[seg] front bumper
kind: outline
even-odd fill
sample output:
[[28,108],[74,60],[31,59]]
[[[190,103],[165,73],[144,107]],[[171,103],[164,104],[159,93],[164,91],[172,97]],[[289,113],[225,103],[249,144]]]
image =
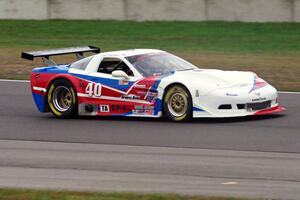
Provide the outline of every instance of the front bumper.
[[195,95],[193,98],[193,118],[206,117],[213,117],[217,118],[222,117],[239,117],[253,115],[263,115],[280,112],[286,109],[281,106],[279,106],[277,100],[278,96],[277,92],[275,88],[269,85],[266,86],[255,91],[251,92],[242,88],[235,88],[219,89],[211,92],[205,95],[197,97]]

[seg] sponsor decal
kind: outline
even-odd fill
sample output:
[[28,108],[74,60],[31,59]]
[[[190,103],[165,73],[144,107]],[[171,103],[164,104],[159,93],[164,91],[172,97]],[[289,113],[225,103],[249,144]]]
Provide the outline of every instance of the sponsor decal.
[[146,88],[146,85],[143,85],[137,84],[133,87],[138,88]]
[[111,105],[111,110],[114,111],[131,111],[132,107],[124,105]]
[[144,110],[154,110],[154,106],[144,106]]
[[127,95],[122,95],[122,97],[120,98],[125,99],[129,99],[136,100],[140,99],[140,96],[138,96],[131,94],[125,94]]
[[157,99],[158,93],[156,92],[148,92],[146,96],[145,97],[146,100],[150,102],[152,102],[152,101]]
[[109,106],[107,105],[100,105],[99,108],[100,112],[109,112]]
[[154,106],[148,106],[136,105],[135,108],[135,110],[154,110]]
[[145,115],[154,115],[154,110],[145,110]]
[[119,83],[117,84],[122,85],[128,85],[129,81],[127,80],[119,80]]
[[132,113],[138,115],[154,115],[154,106],[145,106],[137,105],[133,111],[132,109]]
[[156,92],[148,92],[148,95],[151,96],[157,96],[159,94]]
[[147,96],[146,100],[149,102],[151,102],[157,99],[157,97],[151,96]]
[[132,114],[139,115],[154,115],[154,110],[132,110]]
[[144,106],[136,105],[135,108],[137,110],[144,110]]
[[145,91],[137,91],[137,94],[142,95],[146,95],[148,93]]
[[259,96],[262,94],[259,92],[254,92],[254,95]]
[[132,113],[138,115],[144,114],[144,110],[132,110]]
[[224,95],[229,96],[238,96],[238,94],[232,93],[227,93]]
[[259,98],[253,99],[251,100],[254,101],[262,101],[266,100],[266,98],[260,97]]

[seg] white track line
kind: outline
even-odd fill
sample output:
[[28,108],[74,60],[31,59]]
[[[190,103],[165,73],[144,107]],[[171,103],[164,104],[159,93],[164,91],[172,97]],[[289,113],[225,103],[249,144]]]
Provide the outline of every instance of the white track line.
[[[0,79],[0,82],[19,82],[23,83],[21,82],[25,83],[29,83],[31,81],[27,80],[18,80],[4,79]],[[300,94],[300,92],[296,92],[286,91],[278,91],[278,93],[285,94]]]
[[27,83],[31,81],[28,80],[16,80],[4,79],[0,79],[0,82],[22,82]]
[[300,92],[296,92],[286,91],[278,91],[278,93],[285,94],[300,94]]

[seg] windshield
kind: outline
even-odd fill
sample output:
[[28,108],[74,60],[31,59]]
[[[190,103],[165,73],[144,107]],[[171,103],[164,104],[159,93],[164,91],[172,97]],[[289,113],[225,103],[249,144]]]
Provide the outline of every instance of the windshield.
[[163,52],[165,53],[158,52],[160,53],[151,53],[133,56],[127,57],[126,58],[144,77],[166,75],[172,73],[176,71],[180,71],[193,69],[197,69],[197,67],[186,61],[178,57],[168,53]]

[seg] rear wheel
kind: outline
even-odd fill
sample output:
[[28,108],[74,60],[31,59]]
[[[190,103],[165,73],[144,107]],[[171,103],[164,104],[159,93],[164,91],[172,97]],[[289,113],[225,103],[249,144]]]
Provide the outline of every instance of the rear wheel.
[[186,121],[191,119],[192,117],[192,100],[189,93],[183,86],[179,85],[175,85],[168,90],[167,91],[164,98],[164,113],[167,118],[173,121]]
[[48,104],[51,111],[56,117],[63,118],[69,118],[73,117],[77,115],[77,100],[75,90],[72,84],[66,80],[64,79],[58,79],[51,84],[48,92],[47,99]]

